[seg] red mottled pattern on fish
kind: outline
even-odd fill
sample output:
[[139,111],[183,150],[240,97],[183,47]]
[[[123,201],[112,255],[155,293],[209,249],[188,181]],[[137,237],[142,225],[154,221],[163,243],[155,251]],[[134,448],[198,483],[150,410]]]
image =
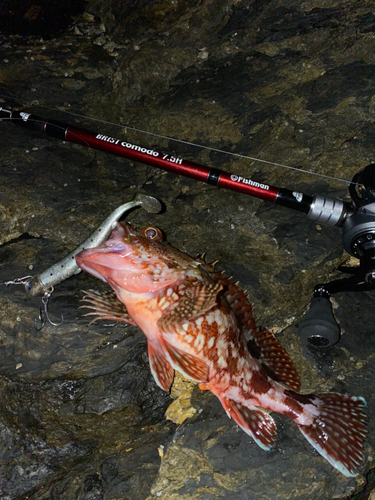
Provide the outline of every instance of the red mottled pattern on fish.
[[267,410],[276,411],[291,418],[316,450],[344,475],[354,476],[363,462],[364,443],[367,435],[366,401],[362,398],[337,393],[299,395],[300,379],[287,353],[270,331],[255,326],[251,305],[243,291],[221,273],[215,272],[214,264],[205,264],[202,256],[194,259],[170,246],[148,228],[143,235],[127,224],[119,222],[107,242],[98,247],[85,250],[75,257],[81,268],[109,284],[115,293],[87,292],[85,299],[96,318],[124,321],[137,325],[147,336],[150,366],[157,384],[166,391],[170,390],[175,370],[198,382],[202,390],[209,390],[218,397],[228,415],[265,450],[274,444],[276,429],[275,422]]

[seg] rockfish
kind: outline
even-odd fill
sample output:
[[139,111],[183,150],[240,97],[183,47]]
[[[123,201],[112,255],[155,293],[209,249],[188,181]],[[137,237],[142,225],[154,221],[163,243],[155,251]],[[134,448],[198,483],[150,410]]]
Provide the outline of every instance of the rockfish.
[[292,419],[309,442],[334,467],[347,477],[354,476],[363,462],[363,453],[367,430],[366,402],[363,398],[338,393],[299,394],[300,382],[297,372],[287,353],[270,331],[255,326],[251,306],[245,293],[221,273],[215,272],[213,264],[205,264],[202,257],[192,258],[158,239],[150,229],[142,234],[126,223],[118,223],[107,241],[98,247],[84,250],[76,256],[77,263],[84,270],[109,284],[114,292],[97,293],[91,290],[86,297],[97,318],[124,321],[139,327],[147,337],[150,367],[156,382],[164,391],[169,391],[176,370],[197,382],[202,390],[209,390],[218,397],[227,414],[263,449],[269,450],[275,441],[276,425],[268,410],[278,412]]

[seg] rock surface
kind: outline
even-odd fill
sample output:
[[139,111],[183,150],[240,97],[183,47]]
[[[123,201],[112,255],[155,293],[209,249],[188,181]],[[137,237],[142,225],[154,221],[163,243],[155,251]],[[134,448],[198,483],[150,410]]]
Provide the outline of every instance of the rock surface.
[[[0,286],[0,385],[0,495],[4,500],[23,499],[216,499],[328,499],[367,498],[373,486],[372,469],[375,413],[373,387],[375,365],[374,292],[343,293],[333,297],[335,312],[344,333],[339,344],[325,351],[313,351],[302,346],[294,326],[305,313],[315,284],[341,277],[335,268],[347,259],[342,246],[340,229],[321,225],[291,210],[79,146],[47,138],[2,121],[0,177],[0,282],[39,273],[75,249],[114,208],[141,192],[155,196],[165,203],[165,212],[154,215],[139,209],[125,217],[136,225],[154,224],[163,229],[170,243],[191,255],[204,252],[248,291],[259,324],[272,328],[293,358],[303,381],[303,392],[338,391],[364,396],[369,404],[370,428],[365,468],[355,480],[340,475],[313,450],[293,424],[277,414],[278,438],[276,447],[269,454],[261,450],[227,417],[216,398],[192,386],[175,389],[180,398],[167,413],[177,424],[163,417],[172,399],[155,385],[149,370],[144,336],[134,327],[102,322],[90,323],[79,308],[80,290],[103,286],[95,279],[82,273],[57,286],[48,304],[54,322],[64,315],[64,325],[34,330],[41,298],[30,298],[19,285]],[[0,105],[63,121],[253,179],[299,192],[348,200],[347,182],[373,159],[375,89],[374,2],[291,0],[240,3],[236,1],[116,2],[93,0],[84,15],[55,40],[13,35],[2,39]]]

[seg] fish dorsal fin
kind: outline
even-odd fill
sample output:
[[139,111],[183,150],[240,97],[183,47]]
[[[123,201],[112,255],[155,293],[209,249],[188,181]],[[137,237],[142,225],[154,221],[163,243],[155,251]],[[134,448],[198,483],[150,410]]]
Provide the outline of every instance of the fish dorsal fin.
[[225,295],[239,322],[242,327],[243,332],[248,341],[248,347],[250,354],[260,362],[271,377],[275,380],[282,383],[292,390],[298,392],[300,388],[300,378],[289,355],[284,348],[270,331],[261,327],[256,327],[252,305],[249,301],[247,295],[238,287],[237,283],[228,283]]
[[84,316],[96,316],[90,324],[91,324],[98,320],[109,320],[129,323],[134,326],[136,326],[136,324],[130,317],[123,303],[118,299],[116,295],[112,290],[99,292],[95,290],[82,291],[86,295],[80,300],[85,304],[79,307],[93,310]]
[[168,332],[176,328],[183,322],[193,321],[209,311],[211,309],[217,304],[217,294],[221,291],[222,287],[221,285],[216,283],[212,284],[204,284],[202,283],[186,289],[185,294],[176,302],[164,310],[162,317],[158,321],[158,325],[161,331]]
[[250,329],[255,328],[256,325],[253,316],[253,309],[252,305],[249,301],[247,294],[239,288],[238,283],[233,283],[230,278],[224,276],[224,271],[215,272],[216,261],[206,264],[204,260],[204,254],[195,256],[195,258],[208,273],[214,281],[216,283],[222,286],[225,297],[236,316],[241,326],[242,326],[246,329]]
[[265,450],[269,450],[274,443],[276,435],[276,425],[274,419],[265,411],[255,407],[247,407],[236,401],[226,398],[220,398],[220,400],[229,417],[233,419],[247,434],[251,436],[260,447]]
[[207,382],[208,380],[209,369],[207,364],[202,360],[197,357],[183,351],[165,341],[165,345],[174,367],[176,369],[184,375],[198,382]]
[[195,257],[210,275],[215,283],[222,286],[224,295],[235,314],[244,335],[248,342],[248,347],[251,355],[256,359],[260,361],[270,377],[291,389],[298,392],[300,388],[300,378],[287,352],[271,332],[264,328],[257,327],[253,314],[253,307],[244,291],[240,289],[237,283],[233,283],[230,278],[224,277],[224,272],[214,272],[216,261],[205,265],[204,254]]
[[168,392],[172,384],[174,376],[174,369],[166,358],[166,357],[160,344],[155,343],[148,341],[148,354],[150,365],[151,371],[157,384],[164,390]]
[[228,301],[238,320],[241,326],[246,330],[250,329],[255,327],[255,321],[253,315],[253,306],[249,301],[248,297],[244,291],[239,288],[238,283],[233,283],[228,279],[223,278],[222,282],[224,287],[226,286],[225,292],[225,296]]
[[248,348],[251,355],[261,363],[270,377],[286,386],[293,391],[298,392],[300,388],[300,379],[297,371],[289,355],[284,348],[270,331],[265,328],[257,327],[248,332]]
[[[215,273],[215,265],[216,265],[218,261],[214,261],[210,263],[206,263],[205,260],[205,253],[201,253],[203,254],[197,254],[194,258],[213,278]],[[221,273],[216,273],[219,274],[223,274]]]

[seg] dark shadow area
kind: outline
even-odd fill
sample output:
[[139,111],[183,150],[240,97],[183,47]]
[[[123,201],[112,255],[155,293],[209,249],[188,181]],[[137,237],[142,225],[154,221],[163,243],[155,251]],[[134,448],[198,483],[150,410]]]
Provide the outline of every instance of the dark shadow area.
[[66,29],[72,23],[73,17],[78,15],[84,12],[86,4],[84,0],[2,0],[0,3],[0,31],[2,35],[30,35],[41,36],[42,38],[49,39],[54,37]]

